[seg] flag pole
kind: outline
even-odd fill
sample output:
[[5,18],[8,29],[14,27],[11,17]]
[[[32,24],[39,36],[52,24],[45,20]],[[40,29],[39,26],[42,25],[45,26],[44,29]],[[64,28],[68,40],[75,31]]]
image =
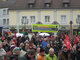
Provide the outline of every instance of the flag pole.
[[4,40],[3,31],[3,27],[2,30],[2,42]]

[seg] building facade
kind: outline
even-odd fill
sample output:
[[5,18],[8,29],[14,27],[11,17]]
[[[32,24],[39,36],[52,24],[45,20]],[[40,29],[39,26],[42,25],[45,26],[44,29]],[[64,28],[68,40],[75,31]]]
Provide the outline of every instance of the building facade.
[[[0,8],[8,8],[9,10],[9,24],[10,28],[13,27],[17,28],[17,29],[19,33],[19,29],[21,29],[25,26],[27,28],[31,28],[32,23],[33,24],[37,24],[35,23],[40,22],[43,24],[51,24],[55,22],[55,21],[60,25],[60,29],[70,29],[69,24],[70,26],[70,21],[74,22],[73,23],[73,29],[78,29],[80,22],[80,0],[13,0],[15,1],[11,0],[0,0],[1,4],[0,2]],[[5,4],[7,5],[2,5]]]

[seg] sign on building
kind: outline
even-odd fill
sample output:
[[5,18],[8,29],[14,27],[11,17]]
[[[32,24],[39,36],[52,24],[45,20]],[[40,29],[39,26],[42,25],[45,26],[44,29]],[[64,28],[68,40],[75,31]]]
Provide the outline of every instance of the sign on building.
[[48,24],[50,25],[46,24],[33,24],[32,27],[32,32],[49,32],[56,33],[58,31],[59,27],[59,25],[54,25]]

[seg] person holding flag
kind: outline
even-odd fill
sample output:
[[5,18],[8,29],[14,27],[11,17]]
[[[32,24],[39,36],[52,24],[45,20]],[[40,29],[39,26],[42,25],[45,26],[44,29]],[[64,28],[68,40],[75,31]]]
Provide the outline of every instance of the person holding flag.
[[66,33],[65,37],[64,46],[63,44],[62,51],[59,56],[58,60],[70,60],[70,52],[69,54],[71,44],[69,40],[69,38]]
[[59,56],[58,60],[70,60],[70,54],[67,49],[67,46],[63,46],[63,48],[61,54]]

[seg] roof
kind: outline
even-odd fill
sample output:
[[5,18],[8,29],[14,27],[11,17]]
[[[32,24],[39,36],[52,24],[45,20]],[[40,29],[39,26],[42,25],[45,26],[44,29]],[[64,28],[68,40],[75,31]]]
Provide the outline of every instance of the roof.
[[51,3],[53,1],[51,0],[45,0],[44,4],[45,3]]
[[[23,9],[65,9],[63,6],[63,4],[64,2],[70,2],[70,5],[69,5],[68,9],[71,9],[72,8],[72,9],[79,9],[80,8],[80,0],[5,0],[5,1],[4,0],[0,0],[0,8],[8,8],[12,10],[23,10]],[[33,8],[29,8],[29,6],[28,5],[29,3],[33,3],[35,4]],[[45,5],[44,5],[45,3],[51,3],[51,6],[48,8],[45,7]],[[67,9],[67,8],[66,9]]]
[[70,0],[63,0],[64,4],[65,2],[70,3]]
[[28,0],[28,3],[35,3],[35,0]]

